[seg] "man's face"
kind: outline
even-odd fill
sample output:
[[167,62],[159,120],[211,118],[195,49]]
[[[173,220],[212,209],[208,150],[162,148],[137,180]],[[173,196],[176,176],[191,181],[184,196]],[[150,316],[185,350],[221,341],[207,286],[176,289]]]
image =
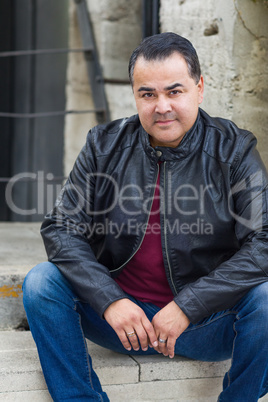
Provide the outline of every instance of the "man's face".
[[175,52],[169,57],[160,61],[146,61],[142,56],[137,59],[134,69],[133,76],[133,91],[140,120],[143,127],[149,136],[152,147],[159,146],[174,147],[178,146],[186,132],[193,126],[198,114],[198,108],[203,99],[203,93],[204,85],[202,76],[198,84],[190,76],[188,72],[188,68],[185,60],[179,53]]

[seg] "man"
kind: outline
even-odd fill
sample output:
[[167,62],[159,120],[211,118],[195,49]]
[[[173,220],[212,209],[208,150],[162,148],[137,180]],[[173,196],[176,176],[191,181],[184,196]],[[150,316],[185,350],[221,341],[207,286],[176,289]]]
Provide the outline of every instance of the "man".
[[255,137],[229,121],[208,116],[199,106],[203,98],[204,84],[196,51],[188,40],[173,33],[162,33],[145,39],[131,56],[129,69],[138,115],[93,128],[56,203],[54,210],[46,217],[41,230],[48,255],[49,262],[38,265],[28,275],[24,284],[24,302],[31,330],[36,343],[48,388],[55,401],[71,401],[108,400],[93,370],[85,343],[85,337],[100,345],[121,353],[142,354],[160,353],[171,358],[176,354],[200,360],[215,361],[232,357],[232,365],[225,377],[219,401],[256,401],[267,392],[268,376],[268,321],[267,176],[257,151]]

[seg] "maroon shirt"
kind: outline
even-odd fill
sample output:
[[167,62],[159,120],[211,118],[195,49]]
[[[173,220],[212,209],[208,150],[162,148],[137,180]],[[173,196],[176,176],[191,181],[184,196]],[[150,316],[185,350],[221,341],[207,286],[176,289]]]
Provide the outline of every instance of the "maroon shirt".
[[115,280],[124,291],[141,301],[155,304],[161,308],[173,300],[173,295],[167,281],[163,260],[162,252],[160,226],[160,193],[159,189],[160,177],[158,177],[153,203],[145,236],[139,249],[121,273]]

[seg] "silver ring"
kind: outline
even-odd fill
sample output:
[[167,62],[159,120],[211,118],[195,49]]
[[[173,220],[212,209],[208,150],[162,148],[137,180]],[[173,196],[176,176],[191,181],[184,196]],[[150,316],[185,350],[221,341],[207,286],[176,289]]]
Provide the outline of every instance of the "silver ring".
[[128,333],[127,334],[128,337],[132,337],[132,336],[136,335],[135,331]]
[[167,338],[166,340],[159,338],[159,342],[164,344],[165,343],[167,342]]

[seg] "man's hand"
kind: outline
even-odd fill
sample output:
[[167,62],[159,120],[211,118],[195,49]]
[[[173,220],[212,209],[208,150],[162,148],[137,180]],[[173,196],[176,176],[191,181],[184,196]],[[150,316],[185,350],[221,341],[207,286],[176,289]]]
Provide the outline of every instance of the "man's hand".
[[156,350],[161,353],[172,358],[174,357],[174,351],[175,343],[178,337],[183,333],[185,329],[189,326],[190,322],[188,318],[174,301],[172,301],[158,312],[154,317],[152,322],[156,335],[158,339],[167,340],[167,342],[165,343],[158,342],[158,346]]
[[[104,317],[106,320],[116,332],[121,342],[125,348],[130,351],[132,346],[134,350],[139,350],[139,342],[143,351],[148,350],[148,345],[152,345],[156,349],[158,345],[158,340],[154,328],[141,308],[128,299],[121,299],[114,302],[104,311]],[[130,336],[126,335],[130,333]]]

